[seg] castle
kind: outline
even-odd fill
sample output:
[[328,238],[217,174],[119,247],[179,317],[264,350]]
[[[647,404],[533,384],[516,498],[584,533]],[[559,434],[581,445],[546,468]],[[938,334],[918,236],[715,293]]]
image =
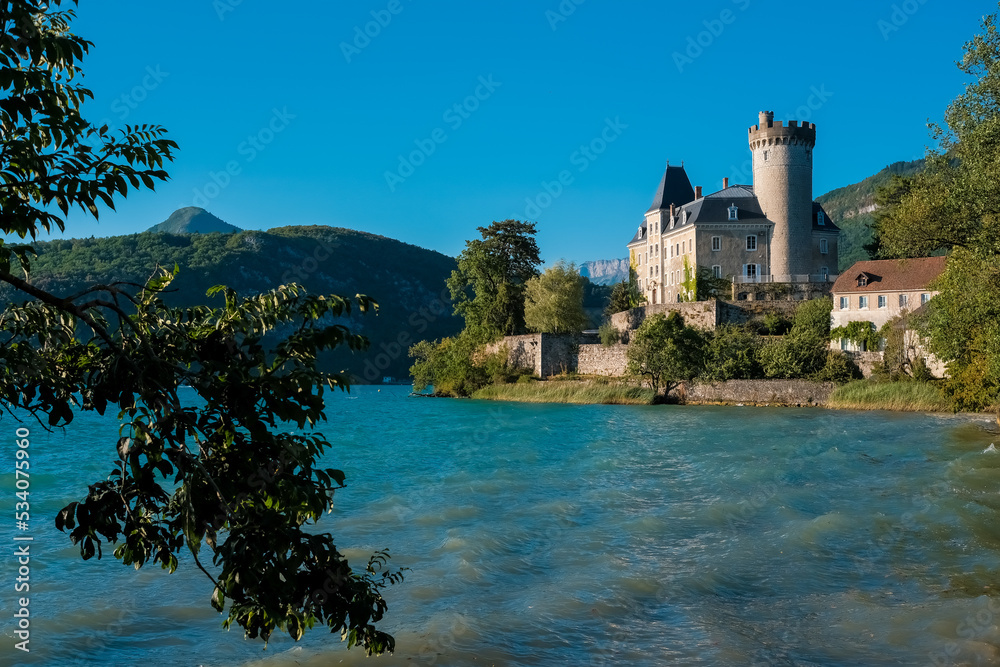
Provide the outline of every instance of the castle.
[[701,187],[693,188],[683,166],[677,167],[668,164],[652,204],[628,246],[630,262],[636,271],[640,290],[651,305],[697,300],[697,276],[700,269],[732,283],[735,298],[753,298],[758,286],[768,284],[786,285],[785,293],[805,299],[817,292],[827,294],[837,275],[839,229],[812,196],[812,170],[816,133],[816,124],[774,121],[774,112],[760,112],[759,124],[749,128],[749,146],[752,153],[753,185],[730,185],[727,177],[719,191],[703,196]]

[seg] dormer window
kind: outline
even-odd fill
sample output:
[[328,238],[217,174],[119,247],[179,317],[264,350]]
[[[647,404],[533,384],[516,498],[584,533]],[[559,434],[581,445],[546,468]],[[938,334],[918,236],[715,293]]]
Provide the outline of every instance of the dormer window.
[[869,281],[868,276],[864,274],[858,276],[857,282],[859,287],[866,287]]
[[683,219],[682,224],[686,224],[688,220],[689,212],[685,210],[682,215],[683,215]]
[[728,220],[733,221],[738,220],[738,207],[734,204],[729,207],[728,212],[729,210],[729,215]]
[[817,222],[819,226],[825,226],[825,214],[823,211],[819,211],[817,215]]

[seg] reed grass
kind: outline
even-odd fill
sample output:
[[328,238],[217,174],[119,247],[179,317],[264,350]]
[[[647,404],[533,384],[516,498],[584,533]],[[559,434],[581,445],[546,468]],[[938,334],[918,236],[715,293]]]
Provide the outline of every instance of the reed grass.
[[834,390],[829,400],[828,407],[843,409],[904,411],[915,412],[951,412],[951,404],[937,386],[931,383],[910,381],[902,382],[874,382],[870,380],[860,380],[841,386]]
[[614,405],[649,405],[653,403],[654,392],[650,389],[627,384],[599,384],[583,381],[536,381],[538,382],[493,385],[480,389],[471,396],[476,399],[502,401],[534,403],[601,404]]

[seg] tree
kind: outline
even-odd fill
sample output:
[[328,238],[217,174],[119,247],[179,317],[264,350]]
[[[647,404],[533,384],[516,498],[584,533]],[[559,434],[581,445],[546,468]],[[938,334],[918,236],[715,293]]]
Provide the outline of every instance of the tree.
[[627,353],[627,370],[629,374],[646,378],[656,393],[666,395],[681,383],[692,379],[698,375],[703,365],[704,338],[699,331],[684,324],[683,316],[676,312],[671,312],[668,316],[658,313],[646,318],[632,336]]
[[720,277],[716,277],[712,269],[703,266],[698,268],[697,276],[696,293],[700,298],[709,299],[723,299],[730,298],[732,291],[732,285],[731,281]]
[[464,317],[467,331],[483,341],[498,337],[524,332],[524,292],[527,281],[538,274],[537,268],[541,263],[535,237],[536,231],[535,224],[508,219],[477,229],[483,238],[467,241],[465,249],[458,258],[458,266],[448,281],[456,313]]
[[722,324],[717,327],[707,342],[704,357],[704,366],[701,377],[710,381],[726,381],[736,379],[755,379],[763,375],[757,358],[761,343],[760,337],[743,327],[730,324]]
[[[177,272],[160,271],[143,285],[99,284],[73,294],[53,294],[28,282],[30,246],[0,244],[0,280],[19,290],[26,302],[8,307],[0,317],[0,403],[6,410],[23,409],[49,427],[66,426],[80,410],[121,416],[121,439],[108,445],[112,471],[90,485],[86,497],[65,507],[55,519],[86,559],[103,556],[103,544],[115,545],[114,556],[137,569],[153,562],[173,572],[184,549],[212,584],[204,596],[220,613],[229,608],[224,625],[238,624],[249,638],[268,639],[276,628],[297,639],[318,622],[372,654],[393,650],[393,638],[375,627],[387,608],[380,589],[402,575],[385,569],[387,553],[377,552],[360,572],[352,570],[329,534],[310,527],[330,508],[333,492],[344,487],[344,473],[318,464],[329,443],[313,427],[325,420],[324,391],[349,388],[347,375],[323,373],[315,368],[318,353],[343,346],[359,351],[368,343],[342,326],[325,324],[352,311],[374,309],[372,299],[309,295],[298,285],[286,285],[256,296],[242,297],[222,286],[209,291],[222,305],[171,309],[161,299]],[[57,11],[61,1],[16,0],[1,7],[0,71],[2,136],[0,147],[0,231],[25,237],[63,226],[70,207],[78,207],[94,216],[134,189],[150,189],[168,177],[163,168],[177,147],[159,126],[128,127],[116,135],[87,123],[79,111],[92,92],[79,85],[80,62],[92,44],[70,33],[71,11]],[[180,400],[180,387],[192,387],[199,401]]]
[[939,283],[940,294],[929,303],[928,329],[931,351],[949,362],[950,377],[945,388],[957,409],[982,409],[1000,400],[1000,314],[997,306],[1000,290],[994,278],[1000,268],[1000,161],[996,159],[1000,136],[1000,33],[997,28],[997,14],[983,18],[982,32],[965,45],[959,68],[974,80],[945,110],[945,126],[932,125],[932,135],[939,145],[928,151],[925,171],[906,178],[894,178],[891,184],[878,192],[875,228],[876,246],[880,257],[915,257],[946,251],[951,253],[946,270]]
[[569,334],[581,332],[589,321],[583,309],[584,287],[586,280],[578,271],[574,264],[559,261],[540,275],[529,279],[525,287],[525,324],[529,331],[556,334]]
[[604,314],[608,318],[617,313],[626,311],[639,306],[647,300],[639,289],[635,264],[629,264],[629,279],[615,284]]

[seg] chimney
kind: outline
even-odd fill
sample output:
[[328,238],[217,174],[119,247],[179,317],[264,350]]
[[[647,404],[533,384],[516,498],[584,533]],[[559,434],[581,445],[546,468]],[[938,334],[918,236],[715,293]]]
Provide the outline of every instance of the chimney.
[[698,200],[702,198],[702,186],[696,186],[695,191],[696,196],[696,200]]
[[675,215],[675,207],[674,203],[671,203],[670,208],[670,212],[669,214],[671,219],[673,219]]
[[729,179],[728,177],[724,177],[723,182],[723,189],[725,189],[729,187]]

